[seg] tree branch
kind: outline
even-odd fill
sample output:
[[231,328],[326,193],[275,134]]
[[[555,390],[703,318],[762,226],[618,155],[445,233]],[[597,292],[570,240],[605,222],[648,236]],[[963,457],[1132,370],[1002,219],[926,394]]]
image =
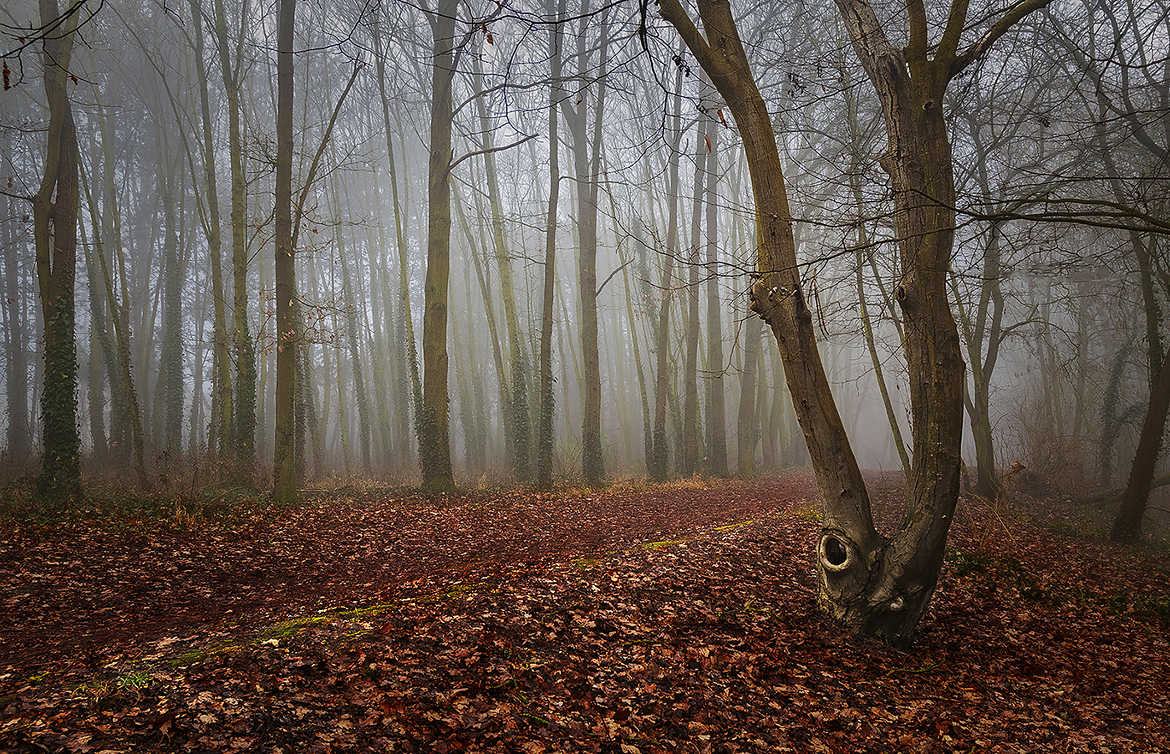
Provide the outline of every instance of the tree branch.
[[305,182],[297,199],[294,225],[292,235],[292,249],[295,250],[299,234],[299,230],[303,214],[303,207],[309,191],[315,180],[315,176],[322,157],[330,141],[332,132],[341,109],[363,65],[359,63],[355,65],[350,77],[334,108],[326,129],[313,159]]
[[633,257],[611,272],[603,282],[596,288],[595,296],[599,296],[606,284],[618,273],[634,261]]
[[952,61],[949,73],[952,78],[987,52],[990,47],[1004,34],[1027,15],[1048,5],[1052,0],[1020,0],[1011,8],[975,43]]
[[464,161],[473,157],[495,152],[506,150],[520,145],[536,138],[537,134],[533,134],[508,144],[502,145],[470,152],[463,155],[449,164],[447,170],[449,174],[454,168]]
[[720,64],[710,46],[695,25],[693,21],[677,0],[660,0],[659,5],[660,15],[673,26],[702,67],[709,70],[713,67],[721,70]]

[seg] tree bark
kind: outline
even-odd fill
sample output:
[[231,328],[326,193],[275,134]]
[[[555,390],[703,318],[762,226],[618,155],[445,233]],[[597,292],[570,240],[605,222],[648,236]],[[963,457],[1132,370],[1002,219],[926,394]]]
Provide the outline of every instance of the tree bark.
[[[162,311],[161,344],[159,356],[158,386],[155,393],[156,406],[155,413],[160,423],[160,432],[156,437],[155,444],[168,465],[174,463],[181,449],[182,407],[184,394],[181,331],[181,294],[183,273],[179,250],[178,227],[179,222],[176,204],[174,166],[168,157],[160,158],[158,178],[165,225],[163,250]],[[160,132],[160,142],[169,153],[166,135]]]
[[726,400],[723,381],[724,367],[722,322],[719,290],[717,185],[719,172],[718,129],[710,114],[716,103],[708,101],[701,117],[709,123],[706,129],[708,151],[706,177],[706,246],[708,373],[706,383],[707,424],[706,429],[707,470],[713,475],[723,477],[728,475],[726,427]]
[[[207,238],[211,275],[213,311],[212,404],[208,449],[213,456],[222,456],[228,452],[231,435],[232,395],[225,308],[223,295],[222,248],[222,233],[214,152],[213,131],[207,76],[203,65],[197,65],[196,70],[199,86],[202,139],[202,164],[204,172],[205,193],[207,210]],[[189,0],[192,16],[193,35],[196,59],[202,61],[204,57],[203,16],[199,0]]]
[[257,384],[255,347],[249,330],[247,278],[247,206],[240,95],[242,86],[241,55],[244,36],[242,29],[248,14],[247,0],[242,5],[240,29],[234,59],[229,49],[228,30],[223,0],[215,0],[214,6],[217,47],[227,104],[231,182],[231,206],[233,286],[233,318],[236,373],[232,423],[232,445],[240,479],[250,479],[255,458],[255,446]]
[[[538,428],[536,475],[537,484],[542,487],[551,487],[554,447],[554,424],[555,406],[553,386],[552,343],[555,300],[557,215],[559,207],[560,179],[558,109],[562,94],[561,85],[562,66],[560,22],[549,25],[550,89],[548,109],[549,159],[549,194],[545,228],[545,250],[542,289],[542,306],[539,353],[539,396],[540,408]],[[564,17],[565,0],[555,0],[555,22]],[[548,0],[549,9],[554,8],[554,0]]]
[[[41,397],[42,441],[42,466],[37,482],[37,494],[48,504],[65,505],[81,497],[79,458],[80,440],[77,427],[77,393],[78,363],[76,355],[74,293],[79,195],[78,184],[79,153],[72,110],[66,88],[78,14],[71,13],[61,34],[47,35],[43,42],[44,89],[49,110],[46,153],[42,180],[33,200],[36,266],[43,325],[44,382]],[[39,0],[41,23],[46,28],[60,16],[56,0]]]
[[1142,521],[1147,505],[1164,437],[1168,410],[1170,406],[1170,370],[1163,359],[1157,380],[1152,387],[1149,403],[1120,509],[1110,534],[1114,541],[1129,543],[1136,542],[1141,536]]
[[682,131],[681,124],[681,102],[682,66],[676,66],[672,111],[672,133],[667,171],[667,220],[660,303],[656,327],[655,350],[655,397],[652,451],[648,467],[650,478],[663,482],[668,476],[669,457],[666,424],[672,364],[669,358],[670,346],[670,315],[674,282],[672,277],[678,242],[677,213]]
[[588,56],[584,48],[585,34],[581,34],[577,51],[578,77],[583,81],[596,79],[597,93],[591,132],[587,114],[587,87],[581,86],[574,101],[571,97],[562,98],[560,105],[572,138],[577,205],[578,255],[578,289],[580,305],[579,327],[584,378],[582,393],[582,471],[586,484],[597,485],[604,481],[605,469],[601,440],[601,388],[598,340],[597,285],[596,261],[598,245],[597,228],[601,125],[607,88],[608,18],[605,14],[601,22],[598,58],[600,62],[596,77],[587,70]]
[[499,284],[504,310],[504,317],[509,354],[511,395],[508,405],[512,444],[509,450],[513,472],[519,482],[531,481],[531,451],[527,385],[527,363],[522,343],[511,262],[507,246],[497,170],[493,127],[482,93],[482,75],[477,64],[473,79],[475,100],[481,126],[483,156],[494,252],[499,274]]
[[451,213],[450,168],[452,133],[452,84],[454,72],[455,17],[458,10],[458,0],[440,0],[437,10],[430,19],[433,38],[433,55],[431,88],[432,98],[429,129],[427,266],[424,293],[423,338],[423,401],[420,419],[420,457],[423,489],[434,492],[446,492],[454,488],[450,457],[448,415],[447,295],[449,286]]
[[277,102],[276,125],[277,151],[274,220],[275,227],[276,367],[273,499],[285,505],[296,498],[295,427],[295,405],[297,344],[300,338],[293,313],[293,300],[296,290],[293,239],[292,205],[293,97],[293,37],[295,21],[295,0],[280,0],[277,25]]
[[697,376],[698,369],[699,321],[699,293],[700,241],[704,177],[707,169],[708,153],[705,147],[706,131],[706,120],[700,117],[696,123],[694,156],[693,197],[689,246],[687,261],[687,278],[684,376],[682,457],[680,469],[684,477],[698,473],[700,461],[700,425]]
[[[30,458],[32,429],[29,420],[28,397],[28,353],[26,349],[24,289],[20,282],[18,245],[4,254],[5,294],[4,304],[7,315],[6,341],[5,386],[8,415],[8,433],[7,452],[9,461],[20,467]],[[9,216],[14,216],[15,212],[9,199]]]
[[760,364],[761,328],[760,323],[752,318],[744,323],[745,334],[743,358],[743,371],[741,381],[737,418],[737,469],[739,476],[750,477],[756,472],[755,450],[759,436],[757,429],[757,413],[762,413],[761,406],[756,405],[757,380],[762,382],[762,375],[756,375]]

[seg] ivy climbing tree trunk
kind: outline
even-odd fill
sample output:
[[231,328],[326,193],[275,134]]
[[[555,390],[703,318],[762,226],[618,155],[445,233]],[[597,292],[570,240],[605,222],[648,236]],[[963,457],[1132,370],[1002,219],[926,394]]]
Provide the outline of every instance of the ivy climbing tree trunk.
[[[222,233],[213,140],[213,128],[207,75],[203,65],[197,65],[196,71],[199,87],[200,109],[202,135],[201,152],[207,211],[207,240],[211,274],[213,318],[212,393],[208,449],[213,457],[221,456],[228,451],[231,433],[232,397],[225,308],[223,294],[222,249]],[[189,0],[192,17],[192,33],[196,57],[201,62],[204,58],[203,17],[199,0]]]
[[[539,403],[536,480],[541,487],[551,487],[554,447],[554,423],[555,405],[553,388],[552,357],[553,315],[555,294],[557,215],[559,205],[560,183],[558,108],[562,90],[560,84],[562,69],[560,23],[552,23],[549,27],[550,74],[551,82],[547,117],[549,140],[549,194],[545,230],[545,249],[542,288],[542,307],[539,352]],[[556,0],[555,22],[564,16],[565,0]],[[549,0],[550,10],[554,5],[554,0]]]
[[234,358],[236,366],[235,395],[232,407],[232,444],[241,477],[250,478],[255,457],[256,399],[257,384],[255,347],[249,330],[247,278],[248,266],[247,241],[247,213],[246,182],[241,119],[242,62],[242,45],[247,35],[243,33],[248,14],[248,1],[241,2],[241,14],[234,56],[231,52],[223,0],[215,0],[214,6],[217,49],[225,91],[228,122],[231,188],[233,323]]
[[[36,269],[43,325],[44,382],[41,395],[42,463],[36,491],[46,503],[64,505],[81,496],[79,460],[80,441],[76,416],[78,367],[76,350],[74,294],[79,196],[78,160],[79,153],[72,110],[66,88],[77,23],[76,7],[67,17],[59,34],[46,35],[43,42],[44,89],[49,111],[46,151],[41,183],[33,199],[34,231],[36,250]],[[47,29],[61,17],[55,0],[39,0],[41,25]]]
[[508,403],[509,416],[506,420],[511,428],[511,465],[518,481],[526,482],[531,479],[531,460],[529,410],[527,393],[528,369],[519,322],[512,265],[507,246],[493,135],[493,127],[482,90],[482,73],[476,60],[473,76],[474,95],[480,122],[485,175],[490,215],[493,246],[499,274],[499,280],[509,354],[511,394]]

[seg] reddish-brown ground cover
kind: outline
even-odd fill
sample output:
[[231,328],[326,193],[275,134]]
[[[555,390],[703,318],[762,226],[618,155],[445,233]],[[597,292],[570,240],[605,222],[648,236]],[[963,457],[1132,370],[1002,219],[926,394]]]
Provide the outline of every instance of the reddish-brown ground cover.
[[[543,495],[515,492],[457,500],[324,498],[250,523],[110,526],[110,522],[6,529],[0,557],[0,690],[0,749],[144,750],[382,750],[753,751],[976,750],[1150,751],[1170,746],[1170,560],[1051,533],[1014,512],[967,501],[955,526],[943,584],[910,654],[843,637],[816,612],[811,556],[818,525],[809,480],[796,477],[781,481],[640,487]],[[886,484],[878,499],[881,520],[891,520],[898,490]]]

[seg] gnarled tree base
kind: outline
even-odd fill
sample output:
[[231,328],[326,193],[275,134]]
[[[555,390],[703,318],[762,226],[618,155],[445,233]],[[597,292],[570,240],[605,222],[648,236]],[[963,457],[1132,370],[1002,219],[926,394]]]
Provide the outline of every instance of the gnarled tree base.
[[880,639],[902,650],[912,642],[918,624],[925,612],[937,581],[938,567],[915,570],[895,565],[896,560],[885,545],[866,553],[846,532],[826,527],[822,532],[817,548],[818,602],[828,615],[846,627],[852,634]]

